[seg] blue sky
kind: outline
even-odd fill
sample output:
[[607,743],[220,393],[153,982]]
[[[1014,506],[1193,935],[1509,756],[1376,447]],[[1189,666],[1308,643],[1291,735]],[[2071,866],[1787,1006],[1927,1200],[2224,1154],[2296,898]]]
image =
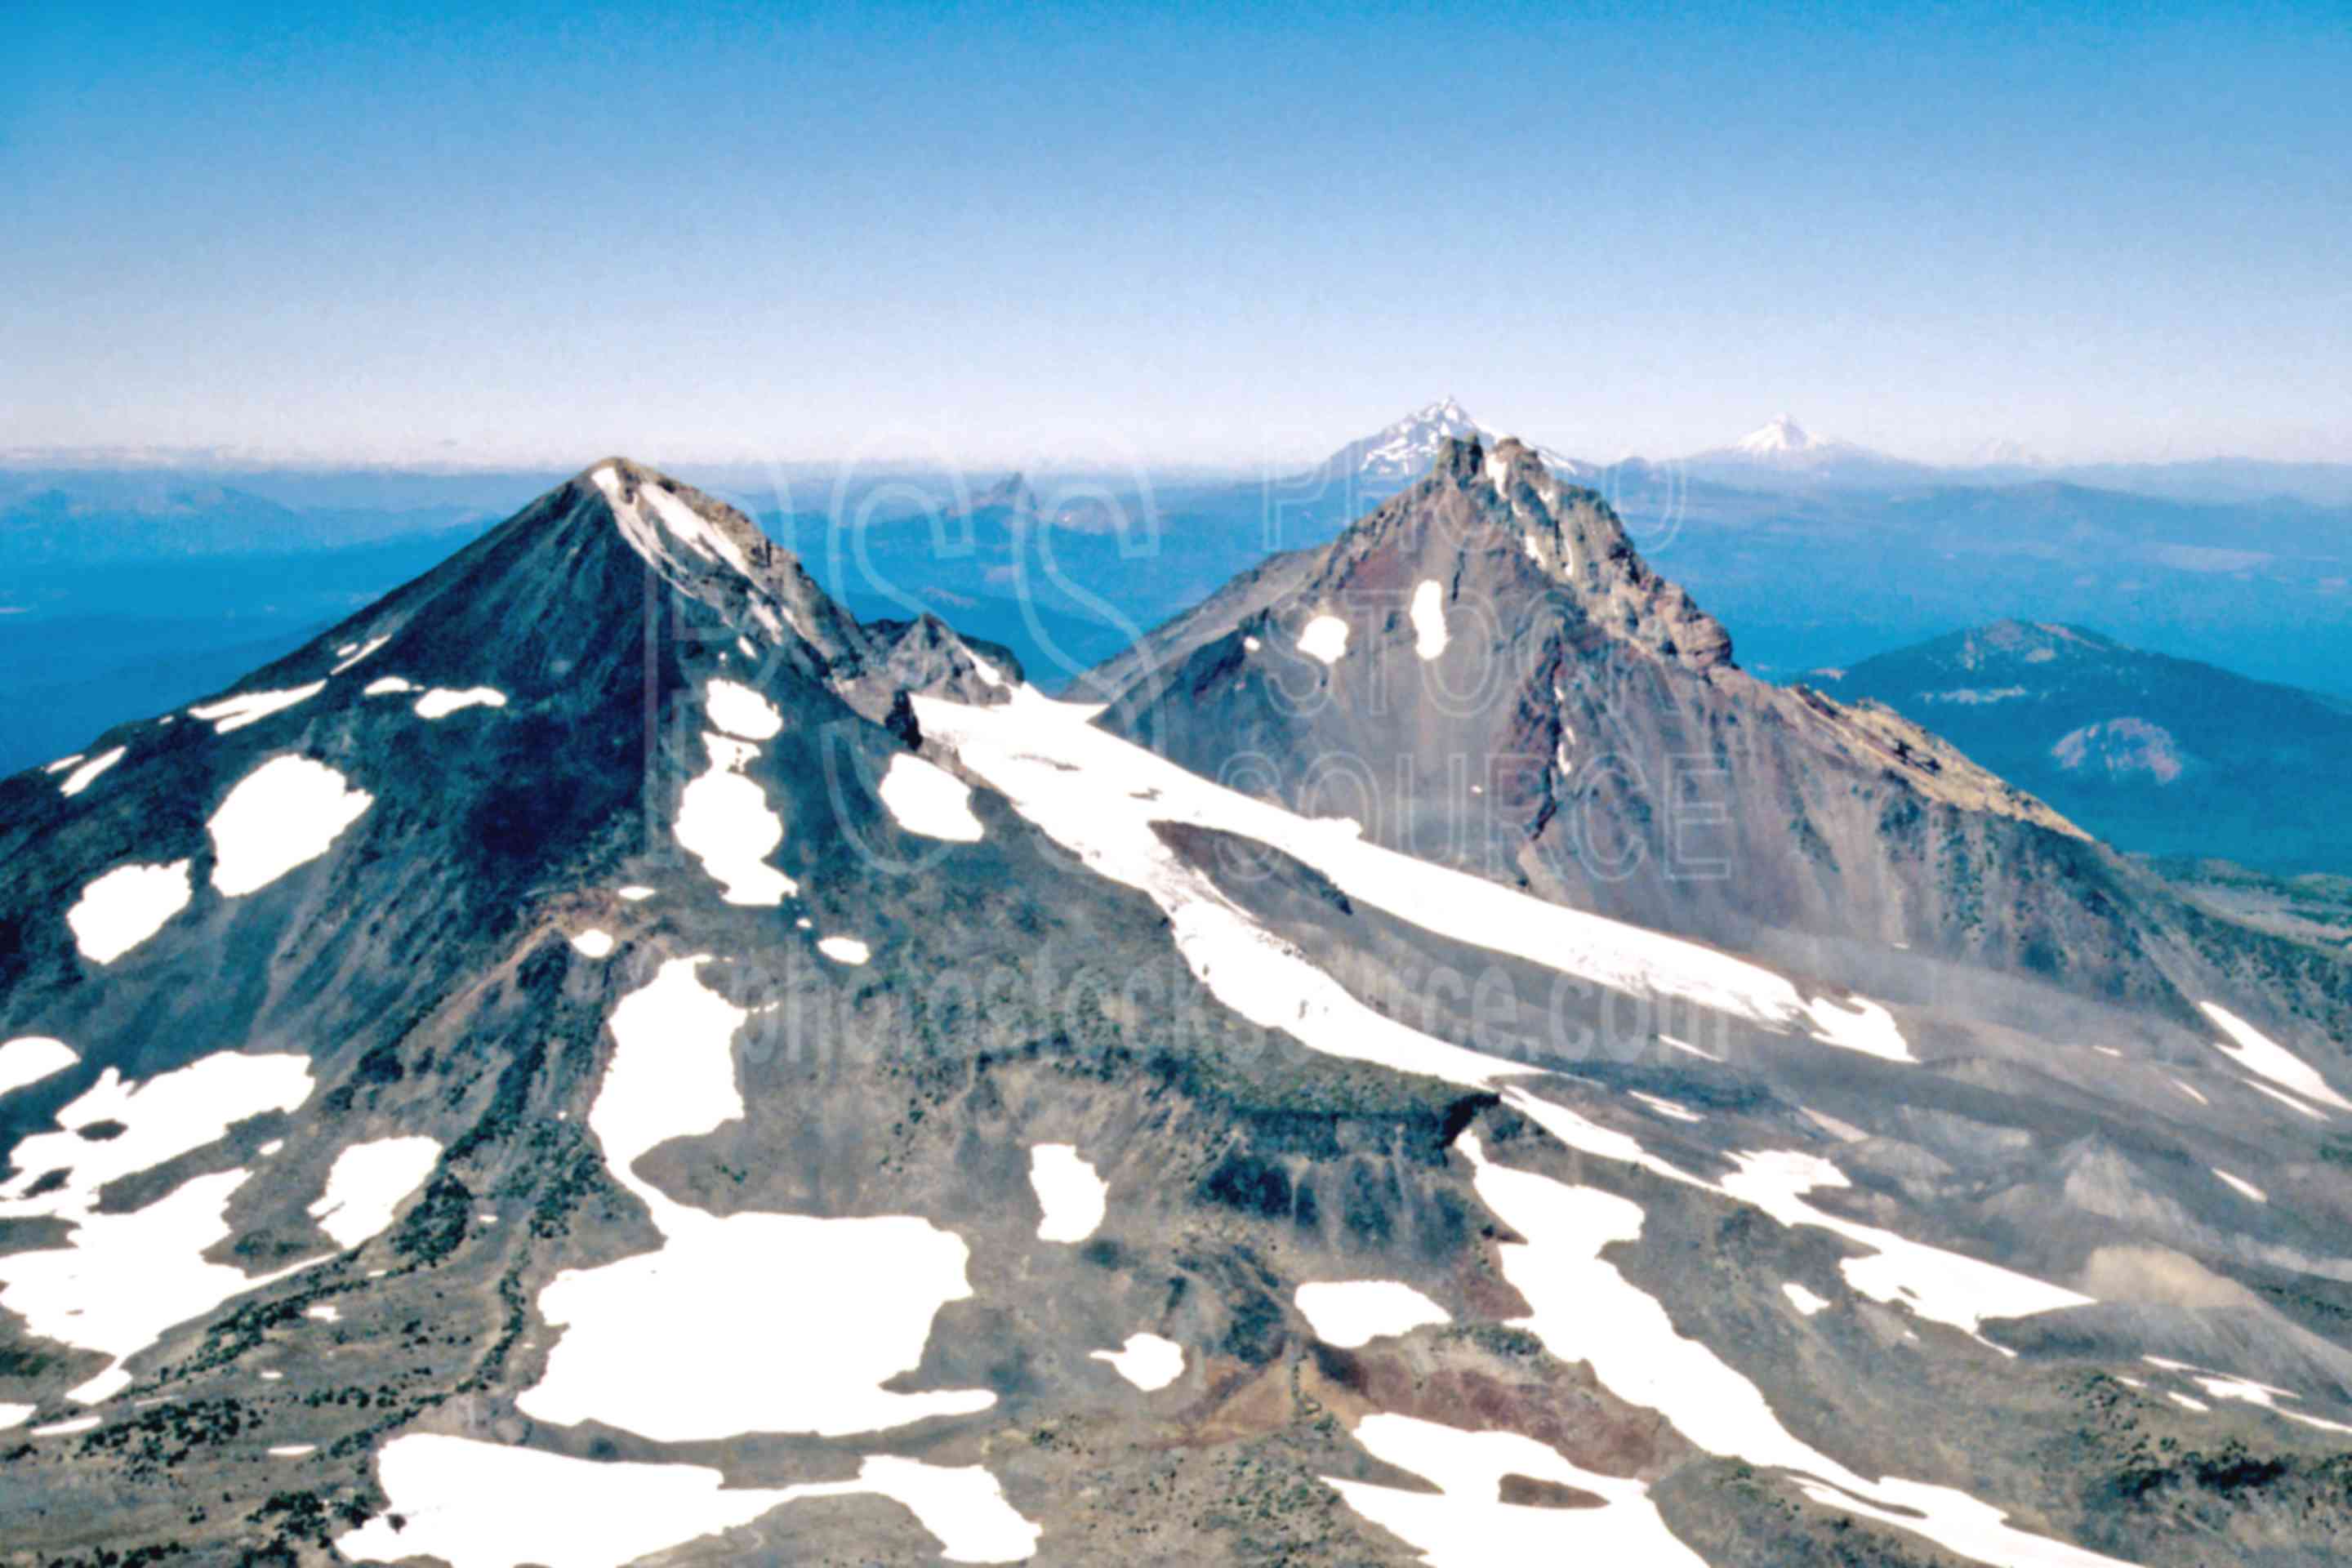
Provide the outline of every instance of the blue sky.
[[896,455],[1041,462],[1141,458],[1242,463],[1321,450],[1448,391],[1487,422],[1595,458],[1716,446],[1785,407],[1811,426],[1910,455],[1958,458],[1985,438],[2016,438],[2056,457],[2352,454],[2352,34],[2339,8],[1681,8],[1129,9],[551,6],[537,16],[352,5],[332,14],[231,5],[106,9],[37,3],[0,16],[0,182],[10,233],[0,257],[0,443],[12,447],[226,447],[275,456],[563,463],[621,448],[658,460]]

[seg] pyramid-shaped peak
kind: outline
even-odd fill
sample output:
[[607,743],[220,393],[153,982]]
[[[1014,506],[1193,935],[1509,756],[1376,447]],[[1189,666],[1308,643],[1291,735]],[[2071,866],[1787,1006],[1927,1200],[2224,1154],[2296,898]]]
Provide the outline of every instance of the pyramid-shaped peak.
[[1735,450],[1759,455],[1802,452],[1828,443],[1806,431],[1790,414],[1784,412],[1775,416],[1762,426],[1739,439],[1735,445]]

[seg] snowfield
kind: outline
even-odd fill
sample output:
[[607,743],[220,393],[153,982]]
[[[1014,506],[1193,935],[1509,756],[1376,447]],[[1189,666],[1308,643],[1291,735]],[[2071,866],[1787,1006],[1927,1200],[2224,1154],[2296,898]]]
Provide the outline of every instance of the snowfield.
[[740,905],[776,905],[798,892],[798,882],[764,861],[782,841],[782,822],[769,806],[763,788],[741,771],[760,754],[757,745],[711,730],[702,736],[709,760],[708,770],[684,786],[673,831],[678,844],[700,860],[706,872],[722,886],[724,901]]
[[977,843],[983,836],[983,826],[970,808],[970,786],[935,764],[908,753],[894,757],[877,790],[880,799],[900,826],[910,832],[948,841]]
[[1173,1383],[1182,1373],[1186,1358],[1181,1346],[1160,1336],[1144,1331],[1130,1335],[1118,1352],[1100,1350],[1090,1352],[1090,1359],[1107,1363],[1124,1379],[1144,1392],[1154,1392]]
[[1404,1334],[1420,1326],[1448,1324],[1452,1320],[1446,1310],[1418,1290],[1399,1281],[1363,1280],[1310,1283],[1297,1287],[1295,1302],[1320,1341],[1339,1348],[1358,1349],[1376,1338]]
[[192,707],[186,710],[190,717],[213,722],[216,734],[227,734],[309,700],[325,689],[326,681],[322,680],[298,689],[243,693],[215,703]]
[[417,716],[427,721],[436,721],[469,708],[478,706],[503,708],[508,700],[503,692],[486,686],[458,689],[435,688],[425,691],[413,707]]
[[[1097,708],[1053,701],[1023,686],[1007,703],[983,708],[919,697],[913,700],[924,733],[952,746],[961,761],[1007,796],[1020,813],[1103,875],[1146,891],[1196,944],[1239,966],[1275,967],[1275,960],[1245,949],[1278,943],[1244,918],[1237,931],[1228,900],[1161,845],[1150,827],[1154,821],[1185,822],[1254,838],[1313,868],[1347,895],[1436,934],[1516,957],[1633,995],[1690,1002],[1839,1047],[1906,1063],[1914,1059],[1890,1015],[1874,1002],[1804,996],[1783,977],[1749,962],[1698,944],[1553,903],[1479,878],[1362,842],[1350,824],[1307,818],[1205,780],[1088,722]],[[1193,966],[1230,1006],[1261,1023],[1273,1021],[1234,997],[1197,962]],[[1295,999],[1280,995],[1266,1004],[1279,1010]],[[1391,1059],[1367,1050],[1360,1059]]]
[[64,1042],[46,1037],[22,1037],[0,1044],[0,1096],[36,1083],[75,1064],[80,1059],[79,1054]]
[[2200,1009],[2231,1037],[2230,1043],[2217,1046],[2241,1066],[2305,1100],[2352,1112],[2352,1100],[2336,1092],[2314,1068],[2214,1002],[2201,1002]]
[[[60,794],[68,798],[79,795],[97,779],[122,760],[127,751],[127,747],[118,746],[76,768],[60,784]],[[53,769],[59,764],[52,764]]]
[[[110,1067],[89,1089],[58,1111],[58,1131],[26,1137],[9,1156],[20,1176],[0,1191],[0,1219],[58,1219],[68,1224],[66,1245],[0,1255],[0,1307],[21,1317],[33,1333],[108,1354],[115,1363],[68,1394],[83,1403],[99,1403],[130,1382],[119,1363],[154,1342],[167,1329],[208,1312],[223,1301],[326,1259],[318,1258],[268,1275],[249,1277],[235,1267],[205,1261],[204,1252],[231,1234],[225,1216],[228,1202],[251,1174],[242,1167],[190,1178],[168,1194],[130,1213],[100,1213],[100,1195],[109,1184],[218,1142],[236,1121],[273,1110],[290,1112],[309,1099],[313,1085],[307,1057],[223,1052],[133,1086]],[[122,1132],[97,1142],[84,1139],[79,1130],[109,1121],[122,1123]],[[35,1197],[26,1194],[52,1171],[67,1172],[63,1184]]]
[[406,1135],[352,1145],[341,1152],[331,1169],[324,1192],[308,1211],[338,1245],[348,1251],[388,1229],[398,1205],[423,1184],[440,1159],[441,1144],[430,1137]]
[[212,883],[226,897],[240,897],[258,890],[289,871],[324,854],[336,838],[371,806],[373,797],[366,792],[350,788],[344,775],[335,769],[305,757],[285,753],[263,763],[232,789],[206,824],[216,851]]
[[1108,1187],[1091,1164],[1079,1156],[1073,1144],[1047,1143],[1031,1147],[1030,1178],[1044,1213],[1036,1235],[1043,1241],[1068,1244],[1082,1242],[1093,1235],[1106,1216]]
[[67,922],[82,954],[95,963],[109,964],[147,940],[191,901],[190,861],[184,859],[165,865],[129,864],[116,867],[89,882],[67,914]]
[[[1441,1489],[1436,1496],[1335,1478],[1324,1478],[1355,1511],[1418,1547],[1432,1568],[1493,1568],[1505,1563],[1590,1563],[1601,1568],[1706,1568],[1706,1562],[1667,1531],[1643,1482],[1587,1472],[1542,1442],[1510,1432],[1471,1432],[1389,1412],[1366,1415],[1352,1433],[1357,1442],[1378,1458],[1426,1479]],[[1503,1504],[1501,1482],[1507,1474],[1572,1487],[1599,1499],[1600,1507],[1564,1509]]]

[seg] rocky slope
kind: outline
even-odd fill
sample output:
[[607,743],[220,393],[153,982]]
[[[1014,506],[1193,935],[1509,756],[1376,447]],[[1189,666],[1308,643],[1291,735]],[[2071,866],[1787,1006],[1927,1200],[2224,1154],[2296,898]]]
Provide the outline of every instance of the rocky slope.
[[[2352,1533],[2340,1449],[2352,1418],[2340,959],[2166,913],[2158,993],[1844,939],[1790,948],[1746,892],[1674,902],[1653,928],[1597,914],[1575,885],[1332,823],[1228,759],[1300,737],[1246,659],[1307,639],[1333,725],[1425,778],[1497,740],[1575,748],[1564,721],[1657,738],[1670,721],[1775,737],[1770,785],[1959,830],[2004,888],[2095,851],[2056,818],[1896,719],[1748,682],[1718,627],[1522,452],[1471,447],[1323,555],[1272,563],[1203,612],[1228,626],[1165,636],[1199,715],[1234,725],[1223,753],[1169,759],[1126,737],[1175,698],[1095,713],[1037,695],[1007,657],[931,621],[858,626],[739,515],[645,468],[600,463],[433,572],[212,701],[99,736],[79,757],[0,787],[0,1563],[2321,1563]],[[1370,685],[1374,647],[1472,644],[1476,588],[1535,672],[1488,720]],[[1731,912],[1769,938],[1744,954],[1670,935]],[[1537,798],[1500,787],[1499,845]],[[1417,620],[1423,571],[1455,590]]]

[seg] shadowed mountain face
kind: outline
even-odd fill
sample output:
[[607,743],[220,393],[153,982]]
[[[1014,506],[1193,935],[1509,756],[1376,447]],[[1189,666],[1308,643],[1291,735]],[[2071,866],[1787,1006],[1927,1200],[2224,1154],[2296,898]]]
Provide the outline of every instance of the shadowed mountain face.
[[[2325,1563],[2352,1539],[2339,1451],[2352,1423],[2344,960],[2180,905],[2045,808],[1892,714],[1750,680],[1720,626],[1638,558],[1609,510],[1515,445],[1466,442],[1328,548],[1269,562],[1100,675],[1122,693],[1108,712],[1041,697],[1009,654],[927,617],[859,625],[737,512],[635,463],[600,463],[422,577],[209,701],[100,735],[70,762],[0,785],[0,1557],[28,1563]],[[1630,764],[1687,757],[1712,767],[1704,795],[1648,795]],[[1361,766],[1352,811],[1300,765]]]
[[2216,856],[2281,872],[2352,872],[2352,840],[2336,808],[2352,771],[2352,707],[2325,696],[2245,679],[2213,666],[2143,652],[2082,628],[2009,620],[1864,660],[1822,682],[1843,697],[1874,699],[1948,736],[1971,756],[2038,795],[2123,847],[2154,854]]

